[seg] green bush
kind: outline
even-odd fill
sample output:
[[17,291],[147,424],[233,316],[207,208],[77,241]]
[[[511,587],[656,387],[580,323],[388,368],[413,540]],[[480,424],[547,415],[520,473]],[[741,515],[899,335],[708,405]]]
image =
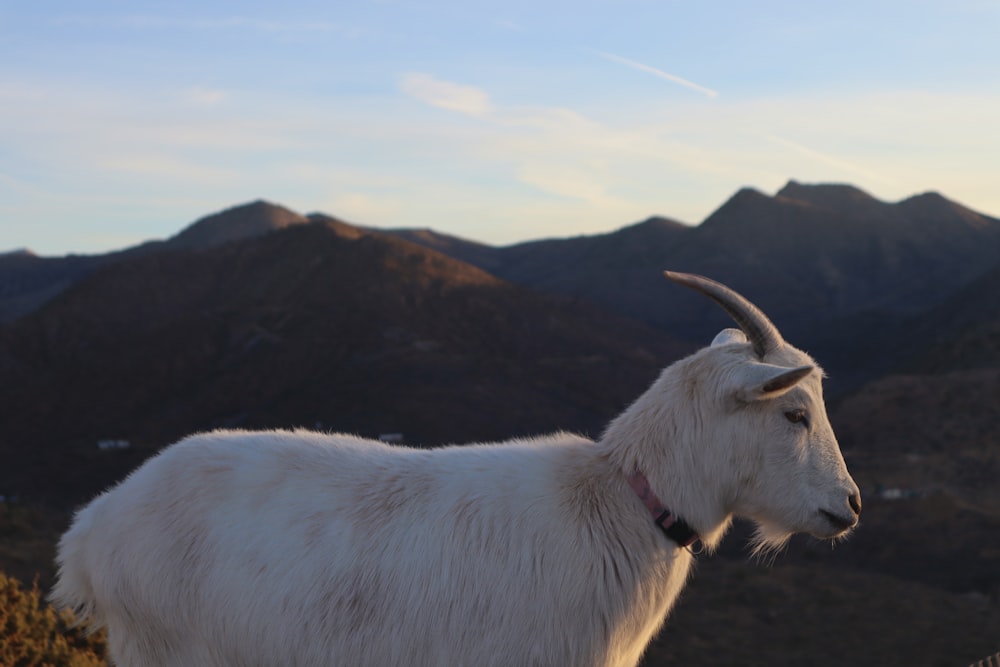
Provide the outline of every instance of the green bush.
[[73,627],[74,617],[69,611],[58,612],[42,601],[36,582],[30,591],[25,589],[19,581],[0,572],[0,664],[4,667],[102,667],[106,665],[106,642],[103,632],[88,636],[82,628]]

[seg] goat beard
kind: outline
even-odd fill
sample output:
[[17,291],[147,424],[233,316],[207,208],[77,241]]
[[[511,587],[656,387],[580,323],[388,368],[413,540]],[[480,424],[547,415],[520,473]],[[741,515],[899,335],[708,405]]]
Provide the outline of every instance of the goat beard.
[[787,544],[794,532],[769,523],[757,521],[755,532],[750,541],[751,556],[759,561],[772,562],[777,555]]

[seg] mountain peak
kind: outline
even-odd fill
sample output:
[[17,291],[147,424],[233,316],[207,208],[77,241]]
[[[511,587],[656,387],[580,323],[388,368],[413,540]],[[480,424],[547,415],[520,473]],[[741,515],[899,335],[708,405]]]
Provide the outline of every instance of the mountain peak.
[[628,226],[622,229],[635,229],[682,230],[690,228],[689,226],[670,218],[654,215],[644,220]]
[[257,236],[292,225],[309,223],[309,219],[288,209],[263,200],[257,200],[244,204],[238,205],[200,219],[167,241],[171,246],[184,248],[212,246],[246,238]]
[[0,258],[9,257],[37,257],[37,255],[31,250],[27,248],[18,248],[6,251],[0,251]]
[[900,202],[897,206],[911,218],[920,221],[935,221],[939,223],[954,225],[961,225],[979,229],[991,228],[1000,229],[997,220],[976,212],[933,191],[928,191],[908,198]]
[[735,204],[741,204],[769,199],[769,197],[758,189],[751,187],[742,187],[735,193],[730,198],[724,205],[732,203]]
[[658,216],[653,216],[641,221],[621,228],[614,232],[601,236],[607,239],[618,238],[621,243],[643,246],[658,247],[673,243],[680,235],[691,229],[689,226],[674,220]]
[[732,227],[744,227],[747,220],[755,221],[771,217],[775,203],[775,199],[753,188],[745,187],[739,190],[704,220],[698,228],[703,232],[712,232],[728,229]]
[[862,190],[852,185],[831,183],[815,184],[803,184],[790,179],[787,184],[777,193],[776,198],[793,201],[819,207],[839,210],[849,207],[853,209],[860,205],[882,204],[878,200]]

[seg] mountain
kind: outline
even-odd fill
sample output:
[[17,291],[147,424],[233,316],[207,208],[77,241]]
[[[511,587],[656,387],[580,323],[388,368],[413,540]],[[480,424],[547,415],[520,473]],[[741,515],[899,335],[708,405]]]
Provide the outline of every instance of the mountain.
[[[783,329],[794,333],[816,331],[818,323],[876,310],[893,313],[916,312],[937,303],[993,266],[1000,246],[1000,220],[977,214],[932,193],[893,204],[882,202],[851,186],[803,185],[792,181],[772,198],[750,188],[739,191],[697,227],[657,225],[655,235],[647,222],[609,235],[504,248],[499,264],[490,268],[496,275],[537,288],[584,297],[629,315],[694,336],[703,323],[707,305],[685,295],[672,299],[670,310],[662,307],[658,273],[665,268],[699,272],[740,288],[761,305]],[[581,270],[570,250],[585,244],[590,258],[601,258]],[[625,240],[638,236],[637,244]]]
[[993,266],[1000,243],[1000,220],[977,214],[934,193],[917,196],[895,204],[882,202],[851,186],[827,185],[806,186],[792,181],[773,197],[745,189],[710,216],[698,229],[683,259],[718,275],[731,274],[733,279],[752,272],[767,272],[787,285],[785,289],[771,292],[776,314],[807,306],[832,318],[872,310],[891,312],[913,312],[933,305]]
[[0,255],[0,324],[14,320],[33,311],[101,264],[104,260],[93,257],[73,256],[58,258],[39,257],[29,252],[7,253]]
[[[646,388],[666,361],[691,349],[639,324],[560,297],[546,296],[509,283],[468,264],[399,239],[344,224],[292,224],[270,234],[195,250],[182,249],[135,257],[101,267],[32,314],[0,330],[0,402],[6,413],[0,455],[7,463],[0,472],[0,492],[75,502],[115,479],[159,447],[192,431],[217,427],[309,426],[371,435],[400,431],[411,444],[437,444],[567,429],[598,435],[606,421]],[[127,439],[131,449],[109,455],[97,449],[98,440]]]
[[946,301],[928,312],[918,321],[914,321],[910,326],[910,330],[919,330],[921,334],[918,339],[927,341],[922,349],[911,358],[905,368],[907,372],[932,373],[1000,367],[1000,259],[996,267],[953,295]]
[[262,235],[294,225],[309,224],[309,218],[285,208],[260,200],[233,207],[200,219],[169,239],[165,244],[171,248],[204,248]]
[[67,288],[102,266],[129,258],[170,250],[211,247],[226,242],[258,236],[292,225],[307,223],[309,219],[282,207],[260,200],[234,207],[198,220],[168,240],[151,241],[129,248],[97,255],[70,255],[63,257],[39,257],[28,251],[0,254],[0,324],[13,321],[37,309]]
[[[793,339],[852,335],[839,325],[850,318],[884,317],[917,313],[939,302],[992,267],[1000,245],[1000,221],[970,210],[935,193],[921,194],[897,203],[884,203],[849,185],[805,185],[792,180],[773,197],[751,189],[740,190],[696,228],[663,218],[654,218],[602,235],[532,241],[499,248],[426,230],[393,230],[394,235],[468,262],[506,280],[544,291],[585,299],[698,342],[725,321],[704,301],[669,289],[659,275],[664,268],[701,272],[733,285],[758,302]],[[0,261],[0,321],[9,321],[31,310],[96,267],[128,256],[181,248],[205,247],[318,221],[344,224],[321,213],[305,215],[259,200],[202,218],[171,238],[97,257],[33,258],[34,263]]]
[[385,231],[395,236],[442,253],[486,270],[491,271],[497,267],[502,250],[496,247],[437,232],[431,229],[414,229],[398,228]]
[[806,185],[791,181],[772,197],[752,189],[741,189],[696,228],[654,218],[609,234],[534,242],[469,253],[465,245],[445,243],[437,246],[506,279],[537,289],[586,299],[608,309],[642,320],[688,340],[701,341],[728,323],[712,304],[694,295],[669,289],[660,276],[664,268],[705,274],[735,287],[766,310],[788,339],[813,353],[831,371],[831,390],[839,395],[903,362],[902,351],[893,346],[885,323],[903,323],[939,304],[993,267],[1000,252],[1000,220],[977,213],[932,192],[894,203],[885,203],[850,185]]

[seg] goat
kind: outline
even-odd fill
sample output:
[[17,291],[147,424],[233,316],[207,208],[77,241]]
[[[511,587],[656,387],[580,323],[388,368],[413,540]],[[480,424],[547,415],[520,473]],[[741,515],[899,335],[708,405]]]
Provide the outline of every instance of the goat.
[[598,442],[570,434],[424,450],[308,431],[217,431],[191,436],[160,452],[77,513],[58,550],[59,577],[52,599],[109,631],[110,654],[118,666],[296,666],[529,665],[619,667],[636,665],[685,584],[694,554],[686,547],[698,538],[709,551],[718,544],[735,514],[758,523],[757,548],[779,548],[795,531],[835,540],[856,526],[862,503],[828,421],[821,393],[822,372],[808,355],[788,344],[764,314],[732,289],[701,276],[667,272],[667,278],[706,294],[726,310],[741,328],[724,330],[709,346],[667,367],[649,389],[609,425]]

